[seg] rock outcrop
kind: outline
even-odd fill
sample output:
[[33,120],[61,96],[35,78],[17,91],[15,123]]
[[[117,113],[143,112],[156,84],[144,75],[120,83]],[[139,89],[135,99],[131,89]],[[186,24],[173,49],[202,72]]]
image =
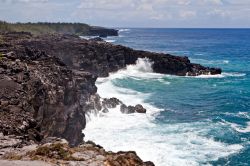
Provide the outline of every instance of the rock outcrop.
[[139,104],[135,106],[127,106],[124,104],[123,103],[120,107],[120,111],[125,114],[140,113],[146,113],[147,110],[141,105]]
[[123,103],[118,99],[116,98],[109,98],[111,99],[104,98],[102,102],[102,106],[105,108],[115,108],[119,105]]
[[9,136],[3,136],[0,132],[0,141],[1,145],[5,145],[5,147],[0,147],[0,165],[33,165],[38,166],[49,165],[47,166],[62,165],[73,166],[77,165],[90,166],[88,165],[105,166],[154,166],[153,162],[144,162],[138,157],[136,153],[132,151],[126,152],[117,152],[119,153],[108,152],[102,147],[92,142],[84,142],[76,147],[70,147],[66,140],[50,137],[46,139],[41,145],[36,144],[28,145],[20,147],[15,147],[20,140],[16,138],[16,139]]
[[105,37],[110,36],[118,36],[118,30],[113,29],[109,29],[101,27],[94,27],[93,25],[89,31],[90,35],[95,36]]
[[132,106],[130,105],[128,106],[123,103],[123,102],[116,98],[104,98],[101,105],[102,105],[102,112],[104,113],[108,113],[109,111],[109,109],[115,108],[119,106],[120,106],[120,112],[125,114],[140,113],[145,113],[148,111],[140,104],[135,105],[137,106]]
[[1,124],[0,129],[5,135],[13,134],[22,136],[26,139],[31,139],[39,142],[43,137],[52,136],[66,138],[72,146],[79,144],[83,139],[83,135],[81,132],[85,127],[86,123],[85,118],[85,111],[92,109],[90,106],[91,100],[96,93],[97,89],[95,85],[96,77],[88,72],[71,70],[57,58],[49,56],[45,52],[20,45],[17,44],[13,45],[10,43],[3,48],[0,49],[9,51],[1,54],[3,55],[0,61],[0,105],[1,103],[0,120]]
[[115,72],[120,69],[126,67],[126,65],[135,64],[138,58],[147,58],[153,63],[152,67],[154,72],[165,74],[184,76],[188,75],[191,76],[214,74],[221,74],[221,69],[205,67],[198,64],[194,64],[186,57],[172,56],[174,55],[159,53],[153,53],[151,52],[134,50],[130,48],[119,45],[114,45],[110,43],[104,42],[88,41],[80,38],[76,36],[66,35],[45,35],[37,37],[27,37],[23,37],[19,35],[19,40],[15,41],[13,37],[11,42],[18,42],[19,45],[28,46],[33,49],[43,51],[50,55],[55,56],[59,58],[67,65],[77,70],[84,70],[101,77],[105,77],[109,75],[110,72]]

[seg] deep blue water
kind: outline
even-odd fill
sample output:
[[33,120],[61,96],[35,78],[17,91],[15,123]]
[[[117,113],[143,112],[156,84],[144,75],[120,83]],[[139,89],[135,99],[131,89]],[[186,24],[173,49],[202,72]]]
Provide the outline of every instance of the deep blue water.
[[[121,38],[117,39],[116,43],[128,46],[137,49],[161,52],[171,53],[175,55],[188,56],[192,62],[200,63],[207,66],[221,67],[224,72],[234,72],[246,75],[242,77],[231,77],[208,79],[178,78],[171,80],[173,83],[165,87],[155,87],[151,89],[146,88],[144,91],[153,91],[156,98],[152,97],[149,101],[162,108],[173,110],[172,112],[168,111],[162,113],[157,119],[159,123],[176,123],[189,121],[208,120],[216,122],[221,121],[225,121],[237,124],[243,128],[249,127],[248,125],[250,113],[250,29],[131,29],[128,31],[120,32]],[[244,149],[238,154],[233,155],[228,158],[220,160],[214,164],[221,164],[230,163],[233,165],[243,163],[250,166],[250,149],[249,145],[250,137],[250,132],[243,133],[228,129],[229,131],[226,133],[208,133],[208,136],[213,136],[214,138],[227,143],[237,143],[246,144]],[[246,112],[246,115],[240,116],[240,112]]]
[[[154,114],[154,120],[150,121],[155,125],[154,134],[161,136],[166,136],[163,141],[170,141],[172,132],[180,134],[173,138],[183,140],[176,143],[170,143],[170,145],[161,144],[161,146],[172,146],[178,150],[169,153],[183,153],[183,156],[173,155],[181,161],[186,161],[185,165],[189,165],[186,160],[190,161],[191,165],[201,165],[205,164],[218,165],[250,165],[250,29],[128,29],[120,31],[120,37],[109,37],[108,40],[115,40],[114,44],[119,44],[131,47],[135,49],[169,53],[182,56],[188,56],[192,62],[201,64],[207,66],[223,68],[223,75],[212,77],[190,77],[162,76],[160,80],[155,78],[149,79],[136,79],[132,77],[113,79],[112,82],[115,86],[132,90],[139,93],[150,94],[144,102],[163,110],[158,113]],[[164,162],[165,158],[163,156],[160,165],[174,165],[179,162]],[[185,139],[192,140],[183,144],[181,148],[177,144]],[[178,126],[178,128],[170,129],[171,126]],[[205,154],[201,151],[212,151]],[[195,132],[195,138],[191,135]],[[190,150],[190,154],[186,153]]]

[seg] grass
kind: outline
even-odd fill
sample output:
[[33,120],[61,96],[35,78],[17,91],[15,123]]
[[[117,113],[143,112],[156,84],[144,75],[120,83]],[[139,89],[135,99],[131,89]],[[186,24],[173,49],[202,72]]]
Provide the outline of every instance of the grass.
[[8,23],[4,21],[0,21],[0,32],[29,32],[33,34],[34,35],[48,34],[59,33],[65,34],[84,35],[93,35],[93,31],[98,30],[102,30],[106,28],[98,27],[93,27],[87,24],[81,23],[44,23],[40,22],[36,23]]
[[12,153],[10,152],[6,154],[3,156],[4,159],[9,160],[21,160],[22,158],[22,156],[15,153]]
[[0,44],[4,43],[4,41],[2,35],[0,35]]
[[80,23],[9,23],[2,21],[0,21],[0,32],[11,32],[9,31],[16,32],[29,32],[33,34],[34,35],[46,34],[59,33],[66,33],[70,34],[83,35],[88,33],[88,32],[91,28],[89,25]]
[[32,159],[33,160],[49,159],[63,160],[68,161],[82,161],[85,159],[77,158],[73,157],[72,155],[74,152],[74,150],[69,148],[67,145],[59,143],[55,144],[53,144],[45,146],[42,146],[35,150],[36,151],[28,152],[28,154]]

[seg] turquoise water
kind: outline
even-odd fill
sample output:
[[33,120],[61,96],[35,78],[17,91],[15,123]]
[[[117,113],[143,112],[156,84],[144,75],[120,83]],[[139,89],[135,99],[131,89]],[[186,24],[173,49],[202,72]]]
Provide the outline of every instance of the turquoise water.
[[[235,165],[250,165],[250,29],[122,29],[119,37],[108,38],[108,41],[118,44],[125,45],[136,49],[170,53],[177,55],[190,57],[192,62],[214,67],[220,67],[223,71],[222,75],[212,76],[188,77],[181,77],[157,74],[153,74],[149,68],[150,63],[145,60],[141,60],[136,66],[131,66],[126,70],[114,74],[110,77],[106,79],[99,79],[97,84],[101,97],[110,97],[114,96],[120,98],[127,104],[143,103],[149,111],[145,118],[143,115],[119,115],[111,111],[109,115],[103,115],[99,117],[97,123],[94,124],[90,122],[86,130],[86,137],[99,143],[107,149],[116,151],[121,150],[136,150],[143,159],[155,161],[156,165]],[[101,135],[95,133],[103,131]]]

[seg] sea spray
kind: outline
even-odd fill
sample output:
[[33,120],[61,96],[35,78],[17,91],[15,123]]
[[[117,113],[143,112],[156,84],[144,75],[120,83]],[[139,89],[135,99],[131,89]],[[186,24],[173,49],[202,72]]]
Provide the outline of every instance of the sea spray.
[[[212,129],[216,128],[219,130],[223,131],[223,127],[218,123],[212,123],[209,121],[202,122],[184,123],[169,124],[163,123],[159,123],[154,119],[158,117],[161,111],[168,111],[157,107],[152,104],[147,102],[147,99],[151,98],[153,92],[149,93],[142,92],[131,87],[133,80],[137,83],[141,83],[149,89],[154,81],[159,81],[159,85],[164,86],[168,86],[171,84],[164,84],[166,75],[152,73],[152,63],[147,59],[138,59],[136,65],[129,65],[127,68],[112,74],[107,78],[99,78],[97,81],[98,92],[102,98],[107,98],[116,97],[128,105],[142,104],[147,110],[147,114],[131,114],[129,115],[123,114],[119,111],[119,107],[109,110],[109,113],[101,113],[97,116],[92,116],[84,132],[86,136],[84,140],[91,140],[103,146],[106,150],[118,151],[122,150],[125,151],[134,150],[144,160],[152,160],[157,166],[196,165],[209,164],[210,161],[215,161],[222,157],[225,157],[235,153],[242,149],[242,146],[238,144],[229,145],[215,140],[206,136]],[[119,84],[119,82],[127,81],[129,78],[128,84]],[[139,85],[136,89],[140,89]]]

